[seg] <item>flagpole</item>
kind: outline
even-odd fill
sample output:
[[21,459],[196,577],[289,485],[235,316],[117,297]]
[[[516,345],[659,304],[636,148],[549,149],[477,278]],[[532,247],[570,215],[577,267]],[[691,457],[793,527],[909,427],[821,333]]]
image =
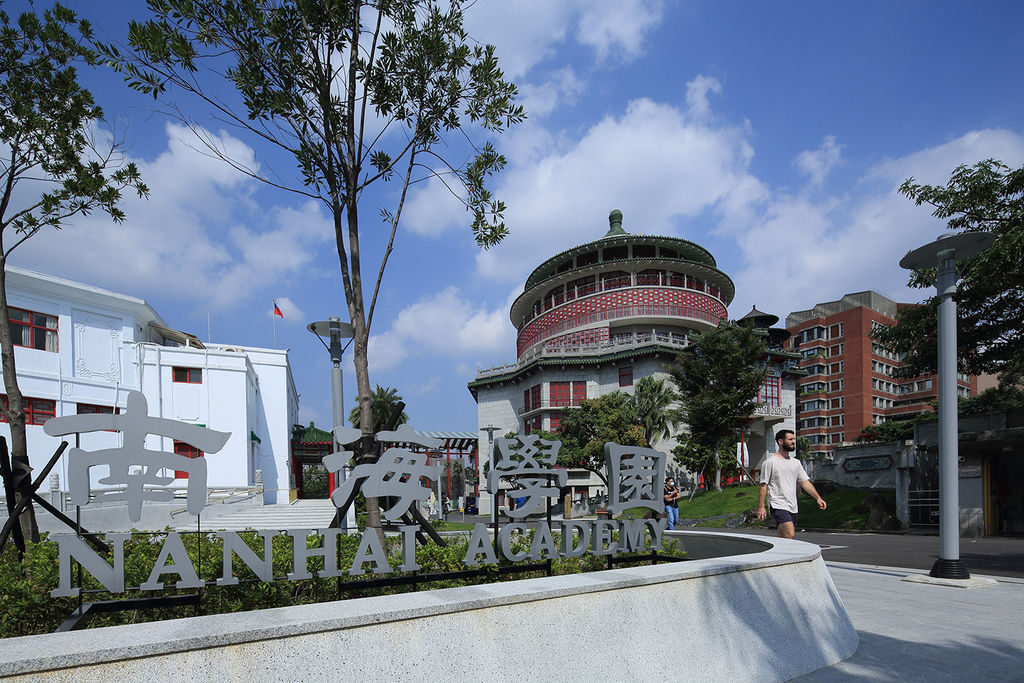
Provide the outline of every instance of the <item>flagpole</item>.
[[273,347],[276,351],[277,346],[276,345],[276,320],[277,316],[272,314],[273,324]]

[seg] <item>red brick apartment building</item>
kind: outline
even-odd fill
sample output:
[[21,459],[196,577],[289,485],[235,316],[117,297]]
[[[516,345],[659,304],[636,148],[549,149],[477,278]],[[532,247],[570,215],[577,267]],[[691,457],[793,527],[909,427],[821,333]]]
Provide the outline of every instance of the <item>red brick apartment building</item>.
[[[787,347],[801,354],[800,367],[808,372],[807,376],[800,379],[797,388],[797,434],[811,440],[813,457],[829,456],[836,446],[854,440],[865,426],[909,417],[915,413],[930,409],[928,402],[938,397],[936,375],[919,376],[909,380],[897,380],[892,375],[903,364],[897,355],[873,342],[867,334],[876,326],[893,324],[897,311],[910,304],[899,304],[873,290],[844,295],[840,300],[816,304],[812,309],[790,313],[785,324],[791,335]],[[977,394],[977,377],[960,375],[958,379],[958,394],[964,397]]]

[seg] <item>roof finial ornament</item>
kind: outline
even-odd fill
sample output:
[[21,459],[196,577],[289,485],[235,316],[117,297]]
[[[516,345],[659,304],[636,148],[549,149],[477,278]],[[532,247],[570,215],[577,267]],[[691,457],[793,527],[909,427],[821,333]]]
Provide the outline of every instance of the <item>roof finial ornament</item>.
[[606,237],[617,235],[623,235],[628,234],[622,227],[622,220],[623,216],[621,211],[617,209],[613,209],[609,215],[609,229],[605,236]]

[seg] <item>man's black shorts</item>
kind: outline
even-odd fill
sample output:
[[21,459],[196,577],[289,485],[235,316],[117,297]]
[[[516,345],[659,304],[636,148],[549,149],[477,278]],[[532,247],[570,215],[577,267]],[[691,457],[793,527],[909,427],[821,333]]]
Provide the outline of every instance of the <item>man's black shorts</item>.
[[797,513],[793,513],[787,510],[780,510],[772,508],[771,513],[774,520],[779,524],[790,522],[797,526],[798,515]]

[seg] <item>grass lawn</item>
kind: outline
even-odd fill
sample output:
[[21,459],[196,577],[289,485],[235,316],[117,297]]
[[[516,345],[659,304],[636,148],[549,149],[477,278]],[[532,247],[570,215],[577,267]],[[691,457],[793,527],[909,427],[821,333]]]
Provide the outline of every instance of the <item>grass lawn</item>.
[[[891,490],[837,489],[823,495],[829,507],[824,511],[820,511],[812,499],[801,491],[798,498],[800,509],[799,527],[803,528],[864,530],[868,515],[866,508],[862,513],[853,510],[873,492],[881,493],[889,499],[890,505],[894,505],[895,492]],[[724,527],[725,518],[709,519],[726,515],[739,515],[756,508],[758,500],[758,487],[754,486],[729,487],[720,492],[698,492],[691,501],[684,497],[679,503],[679,515],[681,519],[705,519],[698,525],[704,527]],[[644,516],[647,511],[641,508],[625,511],[631,517]]]

